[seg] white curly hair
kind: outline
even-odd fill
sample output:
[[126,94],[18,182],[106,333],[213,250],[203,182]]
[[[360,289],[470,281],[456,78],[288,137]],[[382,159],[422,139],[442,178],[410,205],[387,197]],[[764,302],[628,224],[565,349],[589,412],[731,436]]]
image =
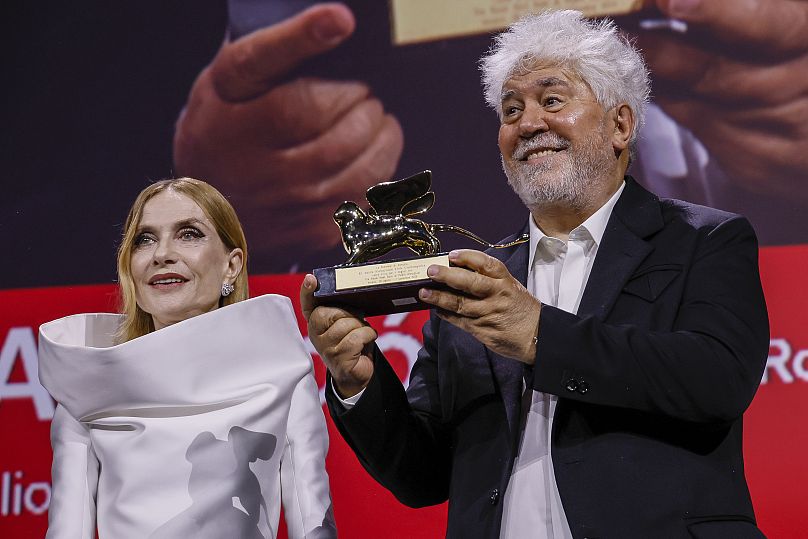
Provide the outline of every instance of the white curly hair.
[[622,102],[627,103],[634,113],[636,124],[631,140],[631,146],[635,146],[637,134],[644,123],[645,111],[650,95],[650,82],[648,70],[640,53],[631,42],[619,33],[613,21],[607,19],[587,20],[581,12],[572,10],[552,10],[526,16],[495,37],[493,46],[480,60],[485,100],[501,117],[501,97],[503,85],[514,73],[528,71],[537,65],[559,67],[575,74],[589,86],[598,101],[604,108],[609,109]]

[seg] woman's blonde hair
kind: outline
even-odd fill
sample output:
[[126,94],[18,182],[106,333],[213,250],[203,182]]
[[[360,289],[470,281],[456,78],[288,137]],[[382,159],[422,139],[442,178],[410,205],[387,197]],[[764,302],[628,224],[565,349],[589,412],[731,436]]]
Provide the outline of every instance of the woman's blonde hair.
[[131,272],[131,255],[145,204],[153,197],[165,191],[171,191],[182,194],[196,202],[213,224],[220,238],[228,250],[239,248],[243,251],[243,263],[241,271],[233,284],[235,290],[229,295],[220,299],[220,307],[248,299],[247,250],[246,240],[240,223],[233,207],[217,189],[203,181],[186,177],[159,181],[146,187],[138,196],[131,207],[124,226],[122,241],[117,253],[117,266],[120,296],[120,312],[125,316],[118,332],[118,342],[124,342],[154,331],[152,316],[143,310],[137,305],[134,281]]

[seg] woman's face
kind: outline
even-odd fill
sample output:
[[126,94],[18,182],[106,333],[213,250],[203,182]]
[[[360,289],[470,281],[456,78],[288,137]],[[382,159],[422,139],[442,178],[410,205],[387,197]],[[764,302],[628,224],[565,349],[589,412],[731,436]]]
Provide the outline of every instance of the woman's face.
[[137,302],[140,308],[151,315],[157,329],[218,308],[222,283],[233,283],[244,263],[241,249],[228,250],[221,240],[213,224],[197,203],[185,195],[171,190],[166,190],[154,196],[144,205],[141,220],[137,228],[131,256],[131,271],[134,282]]

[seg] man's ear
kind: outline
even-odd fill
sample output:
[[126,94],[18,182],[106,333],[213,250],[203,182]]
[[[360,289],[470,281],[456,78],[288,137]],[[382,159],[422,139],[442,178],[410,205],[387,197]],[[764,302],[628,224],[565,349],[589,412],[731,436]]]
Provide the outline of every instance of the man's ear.
[[636,126],[636,122],[633,110],[625,103],[620,103],[612,109],[611,113],[614,126],[614,131],[612,137],[612,144],[615,151],[619,153],[628,148],[632,135]]

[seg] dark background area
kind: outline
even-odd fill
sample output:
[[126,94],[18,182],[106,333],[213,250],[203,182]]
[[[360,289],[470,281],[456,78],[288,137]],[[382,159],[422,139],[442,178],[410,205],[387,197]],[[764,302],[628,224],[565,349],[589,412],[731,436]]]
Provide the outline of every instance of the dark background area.
[[0,281],[3,288],[112,281],[115,276],[115,251],[126,212],[137,193],[150,182],[172,175],[171,143],[174,122],[195,76],[214,54],[222,40],[226,17],[225,3],[207,0],[162,0],[114,2],[97,0],[77,2],[3,2],[3,53],[2,141],[0,145],[0,234],[6,240]]
[[[2,84],[0,146],[0,236],[3,240],[0,288],[13,288],[113,282],[115,278],[115,252],[126,213],[137,193],[152,181],[174,176],[171,153],[174,124],[196,76],[212,59],[225,36],[228,12],[225,0],[87,0],[80,2],[10,0],[0,6]],[[431,223],[449,223],[470,229],[493,243],[521,228],[528,213],[505,184],[496,143],[498,119],[483,101],[477,62],[492,42],[488,34],[396,47],[391,45],[387,1],[346,0],[358,19],[356,35],[327,57],[302,67],[298,73],[367,81],[386,109],[400,119],[406,144],[395,177],[400,178],[431,168],[437,203],[424,219]],[[788,200],[759,197],[723,208],[747,214],[758,229],[763,245],[802,243],[808,239],[802,207]],[[294,266],[299,271],[344,262],[345,254],[339,247],[307,259],[292,250],[250,257],[250,274],[284,273]],[[251,222],[245,230],[249,243],[274,232]],[[440,234],[445,249],[475,245],[451,234]],[[632,29],[630,17],[620,23]]]

